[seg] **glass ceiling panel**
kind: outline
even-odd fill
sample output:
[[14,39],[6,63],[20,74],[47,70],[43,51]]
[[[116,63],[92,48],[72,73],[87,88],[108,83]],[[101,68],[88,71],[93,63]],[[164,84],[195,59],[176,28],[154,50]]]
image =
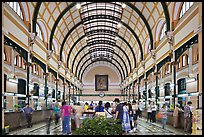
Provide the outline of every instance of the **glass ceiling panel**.
[[114,48],[113,48],[116,43],[115,37],[118,33],[118,31],[117,24],[121,21],[122,13],[122,5],[120,2],[98,3],[100,2],[95,3],[89,2],[81,2],[81,7],[80,11],[84,29],[86,37],[87,37],[87,43],[89,46],[89,51],[91,55],[92,61],[96,59],[105,59],[103,58],[111,59],[112,57],[112,53],[114,52]]

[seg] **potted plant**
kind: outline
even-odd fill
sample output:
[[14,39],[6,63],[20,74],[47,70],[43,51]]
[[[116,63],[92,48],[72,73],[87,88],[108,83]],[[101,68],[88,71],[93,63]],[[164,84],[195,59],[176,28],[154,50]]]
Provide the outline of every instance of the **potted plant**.
[[82,124],[82,127],[78,128],[74,131],[73,132],[74,135],[121,135],[122,133],[122,126],[121,124],[117,124],[118,120],[114,119],[108,119],[102,116],[97,117],[91,118],[87,117],[86,120],[85,118]]
[[16,104],[14,105],[15,111],[16,112],[18,112],[18,110],[20,107],[20,105]]

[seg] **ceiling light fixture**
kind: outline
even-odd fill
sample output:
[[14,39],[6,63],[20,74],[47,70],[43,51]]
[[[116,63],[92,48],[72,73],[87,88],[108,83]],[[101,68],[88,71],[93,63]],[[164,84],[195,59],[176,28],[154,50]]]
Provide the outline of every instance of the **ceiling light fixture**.
[[115,38],[115,40],[118,40],[119,39],[117,35]]
[[124,2],[122,5],[122,8],[125,8],[126,6],[126,4]]
[[119,28],[121,28],[122,24],[120,23],[118,23],[117,26]]
[[76,8],[79,9],[81,8],[81,5],[78,3],[77,2]]

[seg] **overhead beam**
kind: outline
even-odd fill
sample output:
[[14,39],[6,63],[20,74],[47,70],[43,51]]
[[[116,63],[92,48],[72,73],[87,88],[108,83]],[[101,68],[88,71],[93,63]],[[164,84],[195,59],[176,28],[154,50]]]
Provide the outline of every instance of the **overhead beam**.
[[37,18],[41,4],[43,3],[41,2],[37,2],[34,12],[33,18],[32,22],[33,20],[32,29],[33,27],[33,32],[36,32],[36,28]]

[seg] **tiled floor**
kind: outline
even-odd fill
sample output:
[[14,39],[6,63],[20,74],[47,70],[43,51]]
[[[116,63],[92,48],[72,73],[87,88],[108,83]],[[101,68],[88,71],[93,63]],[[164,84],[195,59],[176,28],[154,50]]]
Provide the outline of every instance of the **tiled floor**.
[[[162,129],[160,123],[156,123],[150,124],[151,123],[146,123],[146,119],[143,119],[139,118],[138,129],[137,131],[133,133],[129,133],[128,135],[187,135],[184,131],[183,133],[183,129],[176,129],[173,127],[169,125],[166,126],[166,129]],[[47,132],[47,124],[45,123],[40,123],[38,124],[34,124],[32,128],[28,128],[20,129],[19,130],[10,132],[9,135],[48,135]],[[59,125],[55,125],[52,121],[51,125],[50,130],[50,135],[62,135],[62,127],[61,122],[60,120]]]
[[146,122],[146,119],[143,119],[139,118],[138,123],[138,131],[137,129],[135,133],[128,133],[131,135],[188,135],[182,130],[184,129],[176,129],[173,127],[169,125],[166,125],[166,129],[162,129],[162,125],[159,123],[151,123],[151,124]]

